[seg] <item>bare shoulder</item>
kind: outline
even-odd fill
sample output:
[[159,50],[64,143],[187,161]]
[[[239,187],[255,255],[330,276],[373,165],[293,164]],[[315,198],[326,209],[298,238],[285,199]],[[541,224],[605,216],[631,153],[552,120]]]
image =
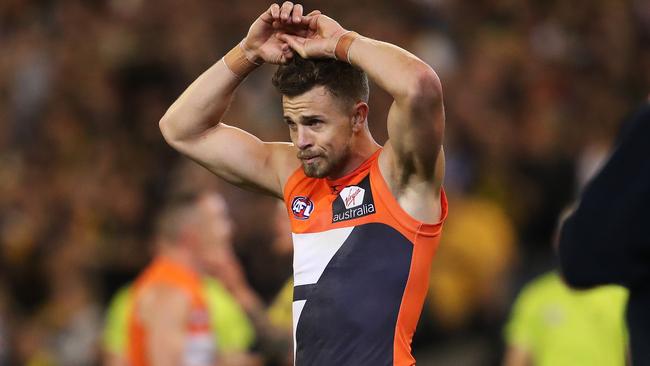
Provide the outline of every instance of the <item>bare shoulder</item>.
[[270,155],[273,160],[272,165],[275,167],[279,181],[281,191],[279,197],[282,198],[282,191],[291,175],[300,167],[301,163],[297,156],[298,149],[291,143],[283,142],[273,142],[267,144],[272,153]]
[[168,285],[160,284],[143,289],[136,303],[137,308],[137,312],[141,320],[146,324],[158,322],[162,319],[171,319],[184,316],[185,312],[189,309],[191,301],[189,294],[178,288]]
[[417,174],[412,165],[415,163],[399,158],[389,140],[385,145],[379,157],[379,168],[384,179],[402,209],[416,220],[426,223],[435,223],[439,221],[442,212],[441,201],[441,188],[444,177],[445,163],[444,151],[441,146],[436,162],[434,171],[429,174]]

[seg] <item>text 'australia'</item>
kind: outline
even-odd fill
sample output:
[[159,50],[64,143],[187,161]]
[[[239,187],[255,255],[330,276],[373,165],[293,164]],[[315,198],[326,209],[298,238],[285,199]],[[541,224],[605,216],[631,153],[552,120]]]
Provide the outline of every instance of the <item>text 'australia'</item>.
[[336,222],[340,221],[353,219],[367,215],[375,213],[375,208],[373,204],[366,204],[359,207],[342,212],[343,213],[334,214],[332,222]]
[[332,223],[355,219],[368,215],[376,213],[376,209],[370,185],[369,175],[355,185],[349,185],[342,189],[333,203],[332,208]]

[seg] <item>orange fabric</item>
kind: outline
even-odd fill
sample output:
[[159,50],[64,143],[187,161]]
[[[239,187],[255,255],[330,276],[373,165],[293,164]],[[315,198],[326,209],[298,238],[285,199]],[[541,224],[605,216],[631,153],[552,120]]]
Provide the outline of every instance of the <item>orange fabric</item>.
[[[409,275],[402,299],[395,330],[394,347],[394,366],[414,365],[415,361],[411,353],[411,342],[421,312],[428,288],[431,263],[439,243],[442,226],[447,214],[447,199],[443,188],[441,191],[441,217],[438,223],[424,223],[415,219],[403,210],[393,195],[381,174],[378,161],[382,149],[381,148],[351,173],[337,180],[315,179],[306,176],[302,168],[297,169],[288,180],[284,189],[284,201],[289,214],[293,233],[312,233],[344,227],[356,226],[371,223],[382,223],[391,226],[407,238],[414,245]],[[349,220],[332,223],[332,204],[337,197],[339,189],[346,186],[355,185],[365,178],[369,173],[376,213]],[[307,219],[298,219],[292,213],[292,205],[294,197],[305,196],[313,202],[313,210]]]
[[[131,310],[128,329],[129,334],[127,347],[128,357],[131,366],[146,366],[150,364],[147,359],[147,350],[146,346],[147,332],[136,312],[136,305],[144,290],[152,286],[164,285],[176,288],[184,292],[190,297],[192,314],[198,313],[207,315],[207,306],[202,291],[200,276],[192,270],[168,258],[160,256],[156,258],[141,274],[134,283]],[[205,333],[211,332],[209,317],[204,320],[189,319],[187,326],[188,334]]]

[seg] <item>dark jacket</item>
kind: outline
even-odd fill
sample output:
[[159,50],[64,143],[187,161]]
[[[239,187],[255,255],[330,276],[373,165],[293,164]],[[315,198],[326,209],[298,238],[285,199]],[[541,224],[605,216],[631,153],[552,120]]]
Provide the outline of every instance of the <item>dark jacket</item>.
[[559,252],[561,269],[568,284],[574,287],[583,288],[612,283],[626,286],[630,291],[626,317],[630,334],[631,353],[633,365],[650,365],[650,105],[646,104],[624,125],[616,147],[608,162],[585,189],[576,211],[565,221],[560,234]]

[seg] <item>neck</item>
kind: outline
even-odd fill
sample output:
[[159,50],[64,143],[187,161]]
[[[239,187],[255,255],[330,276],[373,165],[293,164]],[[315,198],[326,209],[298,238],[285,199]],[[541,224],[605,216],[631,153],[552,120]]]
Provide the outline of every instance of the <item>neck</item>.
[[365,161],[381,147],[374,139],[368,130],[364,130],[352,146],[350,153],[343,166],[338,172],[327,177],[330,180],[335,180],[345,176],[353,171]]
[[162,245],[158,252],[158,255],[167,258],[180,265],[198,273],[200,273],[199,268],[192,254],[189,250],[176,246]]

